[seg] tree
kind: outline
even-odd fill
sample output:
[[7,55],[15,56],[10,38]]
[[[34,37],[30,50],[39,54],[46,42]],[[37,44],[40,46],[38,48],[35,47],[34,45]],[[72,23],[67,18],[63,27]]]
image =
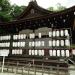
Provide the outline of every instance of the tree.
[[66,9],[66,7],[61,5],[60,3],[57,3],[57,11],[61,11],[65,9]]
[[54,8],[53,7],[49,7],[48,10],[53,11],[54,11]]
[[12,19],[12,16],[10,14],[11,6],[9,2],[9,0],[0,0],[0,18],[4,23],[4,21],[8,21]]
[[61,5],[60,3],[57,3],[56,6],[57,9],[54,9],[54,7],[49,7],[48,10],[58,12],[56,11],[61,11],[66,9],[66,7]]
[[10,6],[11,6],[9,2],[9,0],[0,0],[0,5],[1,11],[9,11],[10,10]]
[[14,18],[20,15],[26,7],[24,6],[12,5],[12,7],[11,14],[13,18]]
[[22,11],[24,10],[25,6],[12,5],[10,4],[9,0],[0,0],[0,21],[4,22],[11,21],[17,16],[19,16]]

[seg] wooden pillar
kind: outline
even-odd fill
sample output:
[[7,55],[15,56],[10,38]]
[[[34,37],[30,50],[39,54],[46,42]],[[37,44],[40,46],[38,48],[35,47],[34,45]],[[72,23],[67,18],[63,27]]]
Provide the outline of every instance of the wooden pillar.
[[59,75],[59,65],[57,65],[57,74],[55,75]]
[[75,29],[75,19],[74,17],[73,29],[74,31]]
[[42,75],[44,75],[44,65],[42,63]]

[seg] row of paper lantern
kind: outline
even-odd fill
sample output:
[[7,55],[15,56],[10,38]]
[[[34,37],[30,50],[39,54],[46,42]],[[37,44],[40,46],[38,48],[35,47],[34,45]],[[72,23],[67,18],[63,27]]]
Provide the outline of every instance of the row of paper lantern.
[[29,42],[29,47],[33,47],[31,46],[35,47],[34,46],[38,47],[41,46],[45,46],[45,42],[43,41],[34,41],[36,42],[33,41],[31,42]]
[[70,53],[69,54],[69,50],[49,50],[49,55],[52,56],[64,56],[69,57]]
[[14,40],[19,39],[26,39],[26,34],[20,34],[18,35],[13,35],[13,38]]
[[[69,36],[69,34],[68,30],[55,30],[57,31],[53,30],[55,31],[49,31],[49,37],[55,37],[58,36],[56,37],[63,36]],[[18,35],[13,35],[13,39],[15,40],[20,39],[26,39],[26,34],[20,34]],[[31,38],[35,38],[35,34],[34,33],[32,33],[30,34],[29,35],[30,40]],[[38,37],[41,38],[42,37],[42,33],[38,33]]]
[[[51,37],[54,36],[52,37],[59,36],[69,36],[69,34],[68,30],[59,30],[61,31],[58,30],[56,31],[50,31],[49,33],[49,37]],[[16,39],[14,40],[19,39],[26,39],[26,34],[21,34],[17,35],[13,35],[13,39]],[[11,38],[11,36],[9,35],[5,36],[0,36],[0,40],[10,40]],[[33,33],[31,34],[29,34],[30,39],[31,38],[35,38],[35,34]],[[42,36],[42,34],[40,33],[38,33],[38,37],[41,38]]]
[[0,47],[10,47],[10,42],[6,42],[4,43],[0,43]]
[[49,40],[49,46],[70,46],[70,40],[66,40],[68,39],[64,40],[52,40],[54,41]]
[[13,49],[12,52],[12,54],[22,54],[22,49]]
[[11,36],[9,35],[5,36],[0,36],[0,40],[10,40],[11,38]]
[[29,55],[35,55],[44,56],[44,50],[29,50]]
[[[49,41],[49,46],[70,46],[70,40],[66,40],[68,39],[64,40],[52,40],[54,41],[50,40]],[[35,46],[36,47],[45,46],[45,41],[34,41],[36,42],[33,41],[31,42],[29,42],[29,47],[34,47]],[[25,47],[25,44],[27,43],[23,42],[14,42],[12,43],[13,47]],[[0,43],[0,47],[10,47],[10,42],[6,42],[4,43]]]
[[12,46],[13,44],[13,47],[25,47],[25,42],[13,42]]
[[[69,55],[69,50],[49,50],[49,56],[60,56],[65,57],[63,56],[69,57],[70,53]],[[35,55],[44,56],[45,54],[44,50],[29,50],[29,55]]]
[[59,30],[61,31],[58,30],[56,31],[50,31],[49,33],[49,37],[53,37],[51,36],[55,37],[58,36],[56,37],[63,36],[69,36],[69,34],[68,30]]
[[[68,39],[64,40],[52,40],[54,41],[50,40],[49,41],[49,46],[70,46],[70,40],[66,40]],[[36,42],[33,41],[31,42],[29,42],[29,47],[34,47],[35,46],[36,47],[45,46],[45,41],[34,41]]]

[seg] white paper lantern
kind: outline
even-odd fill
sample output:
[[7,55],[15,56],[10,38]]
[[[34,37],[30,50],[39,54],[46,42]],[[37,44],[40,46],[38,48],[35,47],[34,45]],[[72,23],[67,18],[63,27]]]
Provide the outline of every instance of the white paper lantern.
[[41,46],[41,41],[38,41],[38,46]]
[[22,49],[21,50],[20,48],[19,53],[22,54]]
[[56,31],[56,35],[57,37],[61,35],[60,34],[59,31]]
[[16,50],[12,50],[14,51],[14,54],[16,54]]
[[57,41],[53,40],[53,46],[56,46],[56,42]]
[[44,46],[44,43],[46,42],[42,41],[41,42],[41,46]]
[[24,39],[26,39],[26,34],[23,34]]
[[61,46],[64,46],[64,40],[61,40]]
[[25,47],[25,42],[19,42],[21,43],[21,47]]
[[56,56],[56,50],[53,50],[53,56]]
[[32,42],[29,42],[29,47],[33,46],[32,45]]
[[63,50],[61,50],[61,56],[65,56],[65,51]]
[[75,11],[74,14],[75,16]]
[[13,35],[13,39],[15,40],[19,38],[18,37],[17,35]]
[[49,32],[49,37],[52,37],[52,31]]
[[29,51],[29,55],[32,55],[32,51],[30,49]]
[[38,45],[38,41],[35,41],[35,47],[39,46]]
[[39,38],[41,38],[41,33],[39,33]]
[[72,54],[75,55],[75,49],[72,49]]
[[41,51],[42,55],[43,57],[44,55],[44,50]]
[[65,40],[65,44],[66,46],[70,46],[70,40]]
[[19,41],[18,43],[18,47],[22,46],[21,45]]
[[11,36],[9,35],[8,37],[10,41],[11,37]]
[[49,46],[52,46],[52,42],[53,41],[49,40]]
[[24,39],[24,34],[20,34],[20,39]]
[[13,47],[17,47],[17,42],[13,42]]
[[53,37],[57,36],[56,35],[56,31],[53,31]]
[[32,49],[32,55],[36,54],[35,53],[34,49],[33,51]]
[[42,54],[42,51],[40,49],[39,51],[39,56],[43,55]]
[[59,40],[56,41],[56,46],[59,46],[60,42],[59,44]]
[[53,51],[51,50],[49,50],[49,55],[52,56],[53,56]]
[[31,39],[32,38],[35,38],[35,34],[33,33],[29,35]]
[[69,57],[69,50],[66,50],[66,57]]
[[20,49],[16,50],[16,54],[20,54],[19,50]]
[[65,30],[65,36],[69,36],[68,30]]
[[36,49],[35,51],[35,55],[38,55],[38,51]]
[[10,47],[10,43],[8,41],[7,46],[8,47]]
[[35,42],[33,40],[32,45],[33,46],[35,46]]
[[62,29],[60,32],[61,37],[62,36],[64,36],[64,31]]
[[60,50],[57,50],[57,55],[59,58],[60,54]]

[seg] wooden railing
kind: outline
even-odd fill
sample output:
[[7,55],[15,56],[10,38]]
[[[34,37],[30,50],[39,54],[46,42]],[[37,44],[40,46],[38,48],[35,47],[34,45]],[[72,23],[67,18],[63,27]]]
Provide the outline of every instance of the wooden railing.
[[[70,68],[70,69],[67,67],[59,67],[59,65],[55,66],[44,66],[43,64],[41,65],[34,65],[29,63],[27,64],[22,64],[9,62],[7,62],[5,63],[4,72],[9,72],[17,74],[26,75],[69,75],[68,71],[71,70],[75,71],[75,67],[74,69]],[[0,61],[0,68],[2,64]],[[0,69],[1,71],[1,67]]]

